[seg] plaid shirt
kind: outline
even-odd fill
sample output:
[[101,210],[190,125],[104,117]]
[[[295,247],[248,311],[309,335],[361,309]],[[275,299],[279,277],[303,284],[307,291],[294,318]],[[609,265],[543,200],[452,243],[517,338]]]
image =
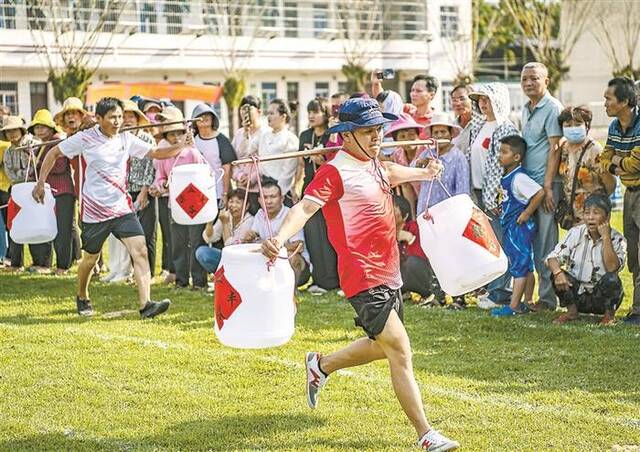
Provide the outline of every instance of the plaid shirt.
[[[140,192],[144,186],[148,187],[154,184],[155,176],[155,170],[152,159],[146,157],[142,159],[131,157],[129,164],[128,187],[128,192]],[[156,144],[154,139],[149,133],[142,131],[138,131],[137,137],[146,142],[154,145]]]

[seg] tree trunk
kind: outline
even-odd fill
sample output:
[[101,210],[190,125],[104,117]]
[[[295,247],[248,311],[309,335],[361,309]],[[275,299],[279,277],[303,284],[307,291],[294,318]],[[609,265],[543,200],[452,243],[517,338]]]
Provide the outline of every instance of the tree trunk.
[[232,140],[234,132],[238,129],[239,125],[237,109],[245,93],[246,84],[244,78],[240,75],[230,75],[224,80],[223,90],[223,94],[227,108],[229,124],[229,136]]

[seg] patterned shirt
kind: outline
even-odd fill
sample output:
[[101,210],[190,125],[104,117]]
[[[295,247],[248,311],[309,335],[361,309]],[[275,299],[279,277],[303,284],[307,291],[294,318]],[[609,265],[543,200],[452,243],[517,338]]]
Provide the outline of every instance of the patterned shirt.
[[[576,224],[583,222],[584,212],[584,202],[589,195],[596,192],[607,193],[602,179],[602,175],[604,171],[600,162],[600,157],[602,150],[602,146],[594,140],[591,140],[582,158],[576,182],[576,186],[573,207]],[[569,143],[565,141],[561,147],[561,160],[559,168],[559,174],[563,180],[565,199],[569,202],[571,198],[572,187],[577,168],[578,161],[583,149],[582,144],[577,148],[569,150]]]
[[[430,207],[452,196],[460,194],[470,194],[469,179],[469,165],[465,156],[457,147],[453,147],[446,153],[438,157],[445,167],[439,182],[437,180],[421,182],[417,205],[417,213],[423,212],[428,207]],[[420,160],[429,157],[429,151],[425,151],[420,156]],[[432,184],[431,190],[429,198],[429,188]]]
[[[556,258],[568,273],[580,281],[579,294],[593,289],[597,283],[606,273],[603,256],[603,241],[601,237],[594,242],[589,233],[586,225],[582,224],[571,228],[546,259]],[[622,270],[626,257],[626,240],[617,230],[611,229],[611,238],[614,250],[619,260],[619,265],[616,271]]]
[[[31,181],[35,180],[35,174],[33,165],[29,166],[30,156],[28,150],[15,150],[16,147],[31,144],[37,144],[41,142],[29,134],[25,134],[22,138],[18,146],[11,145],[5,150],[3,158],[4,170],[12,185],[24,182],[27,180]],[[33,148],[34,156],[38,150],[37,146]],[[28,178],[27,175],[27,168],[30,168]]]
[[[153,184],[155,177],[155,170],[153,160],[147,157],[141,159],[136,157],[131,157],[129,164],[128,189],[129,192],[136,193],[141,191],[144,186],[148,187]],[[155,140],[148,132],[140,131],[135,135],[143,141],[150,144],[155,147]]]

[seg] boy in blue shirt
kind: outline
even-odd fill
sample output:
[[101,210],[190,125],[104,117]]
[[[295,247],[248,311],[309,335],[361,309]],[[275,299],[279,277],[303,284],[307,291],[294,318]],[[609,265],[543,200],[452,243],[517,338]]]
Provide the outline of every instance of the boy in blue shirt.
[[500,220],[503,231],[503,248],[509,260],[509,271],[513,278],[513,290],[510,305],[492,309],[492,315],[496,317],[511,316],[528,312],[527,306],[520,301],[524,293],[526,301],[532,299],[535,282],[534,272],[533,248],[532,244],[534,239],[536,226],[532,216],[543,201],[544,193],[541,186],[528,176],[523,169],[521,164],[525,157],[527,145],[523,138],[518,135],[510,135],[501,140],[499,161],[504,170],[504,174],[501,180],[500,198],[501,212]]

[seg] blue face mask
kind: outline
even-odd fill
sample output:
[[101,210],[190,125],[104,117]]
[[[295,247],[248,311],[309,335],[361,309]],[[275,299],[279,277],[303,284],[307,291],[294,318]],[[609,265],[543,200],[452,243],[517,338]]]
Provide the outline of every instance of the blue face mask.
[[582,143],[586,136],[586,127],[583,125],[579,126],[571,127],[563,127],[563,134],[566,139],[571,143],[575,144]]

